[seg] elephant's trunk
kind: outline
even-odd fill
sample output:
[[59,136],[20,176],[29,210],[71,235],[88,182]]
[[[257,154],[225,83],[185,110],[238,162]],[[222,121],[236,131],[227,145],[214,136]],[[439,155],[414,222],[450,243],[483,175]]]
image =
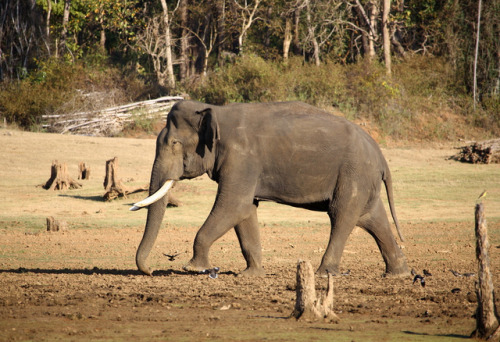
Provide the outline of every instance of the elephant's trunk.
[[[143,237],[137,251],[136,258],[136,265],[141,272],[147,275],[152,275],[152,271],[146,264],[146,260],[149,255],[157,237],[164,215],[167,203],[167,198],[166,194],[168,187],[165,191],[165,184],[161,189],[157,191],[142,202],[143,202],[156,196],[155,201],[149,205],[146,225]],[[164,189],[164,195],[160,197],[159,192],[161,194]],[[164,184],[171,182],[169,188],[174,181],[168,181]]]

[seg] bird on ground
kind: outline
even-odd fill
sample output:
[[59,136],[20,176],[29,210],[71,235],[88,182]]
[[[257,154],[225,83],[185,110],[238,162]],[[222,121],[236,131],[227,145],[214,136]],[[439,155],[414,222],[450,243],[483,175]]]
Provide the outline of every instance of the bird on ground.
[[174,261],[176,257],[180,255],[182,253],[178,253],[173,255],[165,254],[164,252],[164,256],[168,257],[169,261]]
[[454,270],[449,269],[451,270],[450,271],[454,276],[459,277],[474,277],[475,275],[475,273],[463,273],[463,274],[458,272]]
[[213,267],[215,268],[207,269],[206,269],[200,272],[200,273],[204,274],[208,274],[210,279],[216,279],[218,277],[218,273],[220,269],[219,267]]
[[413,280],[413,284],[419,280],[420,280],[420,283],[422,287],[425,287],[426,283],[425,285],[425,278],[422,276],[418,274],[416,275],[415,276]]

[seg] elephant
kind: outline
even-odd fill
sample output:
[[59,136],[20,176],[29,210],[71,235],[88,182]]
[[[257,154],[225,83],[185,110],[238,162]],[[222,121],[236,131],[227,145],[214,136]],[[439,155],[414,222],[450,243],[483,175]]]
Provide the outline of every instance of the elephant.
[[148,211],[144,233],[136,254],[136,263],[139,270],[146,275],[153,275],[146,261],[157,237],[165,212],[168,190],[174,182],[206,174],[218,184],[215,201],[208,217],[196,234],[193,246],[193,257],[183,269],[190,272],[200,272],[210,268],[209,251],[212,244],[233,227],[235,231],[247,266],[239,275],[256,276],[265,275],[262,263],[262,252],[257,215],[258,202],[270,201],[311,210],[327,212],[331,225],[329,241],[317,272],[323,275],[328,272],[337,273],[347,238],[356,226],[363,228],[374,238],[385,262],[385,273],[398,275],[409,273],[405,258],[393,235],[380,195],[381,183],[384,182],[391,214],[402,242],[403,240],[395,211],[391,174],[387,163],[377,143],[359,126],[343,118],[301,102],[242,103],[219,106],[188,100],[175,103],[167,116],[166,125],[157,137],[156,154],[151,173],[149,197],[135,204],[131,210],[147,207]]

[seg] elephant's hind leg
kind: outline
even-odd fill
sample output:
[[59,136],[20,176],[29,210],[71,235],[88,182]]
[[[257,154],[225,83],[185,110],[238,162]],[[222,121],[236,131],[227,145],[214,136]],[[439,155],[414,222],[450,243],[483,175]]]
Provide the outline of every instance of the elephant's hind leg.
[[356,205],[348,206],[352,203],[347,202],[342,205],[333,206],[328,213],[331,221],[331,229],[329,242],[324,255],[320,266],[316,272],[323,275],[328,272],[334,274],[338,273],[341,259],[345,245],[349,236],[354,228],[359,216],[359,209],[356,208]]
[[386,267],[386,274],[401,275],[409,272],[404,255],[396,242],[389,223],[386,212],[380,199],[379,198],[370,213],[362,217],[358,225],[366,230],[369,234],[373,236],[378,246],[384,260]]
[[239,274],[242,276],[263,276],[265,273],[262,267],[262,251],[260,237],[260,231],[258,225],[256,206],[254,206],[252,214],[245,220],[234,227],[241,247],[242,252],[247,264],[247,268]]

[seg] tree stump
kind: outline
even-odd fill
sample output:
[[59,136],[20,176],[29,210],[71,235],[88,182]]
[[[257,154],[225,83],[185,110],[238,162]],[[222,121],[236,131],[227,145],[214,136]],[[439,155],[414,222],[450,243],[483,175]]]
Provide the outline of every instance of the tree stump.
[[484,205],[480,203],[476,205],[475,212],[476,255],[478,262],[478,282],[476,285],[476,293],[478,301],[478,305],[476,313],[476,329],[471,336],[489,341],[500,341],[500,326],[495,307],[494,294],[494,288],[490,270],[488,253],[489,245],[487,233],[487,227],[486,220],[484,216]]
[[74,189],[81,188],[82,184],[79,183],[74,180],[68,175],[66,162],[61,164],[56,160],[52,162],[51,171],[51,176],[50,178],[43,187],[44,189],[49,190],[59,190]]
[[56,220],[55,221],[54,217],[50,216],[49,218],[48,216],[46,220],[47,224],[47,231],[66,231],[68,227],[67,223],[66,221]]
[[329,273],[328,276],[328,285],[326,293],[321,295],[318,297],[316,292],[314,272],[311,264],[307,261],[299,261],[297,265],[296,304],[291,316],[299,320],[312,322],[321,320],[329,322],[338,322],[339,318],[333,311],[333,275]]
[[118,173],[118,158],[116,157],[107,161],[106,162],[106,172],[105,179],[103,185],[106,192],[103,196],[105,200],[109,201],[121,196],[126,198],[128,194],[148,190],[149,186],[141,187],[132,189],[124,185],[117,175]]
[[90,171],[91,173],[90,167],[87,167],[84,162],[80,162],[79,165],[79,174],[78,179],[87,180],[91,179],[90,178]]
[[467,146],[460,148],[460,152],[451,158],[459,161],[471,163],[481,163],[485,164],[496,163],[500,163],[500,139],[494,139],[490,140],[476,142],[471,142],[471,144]]

